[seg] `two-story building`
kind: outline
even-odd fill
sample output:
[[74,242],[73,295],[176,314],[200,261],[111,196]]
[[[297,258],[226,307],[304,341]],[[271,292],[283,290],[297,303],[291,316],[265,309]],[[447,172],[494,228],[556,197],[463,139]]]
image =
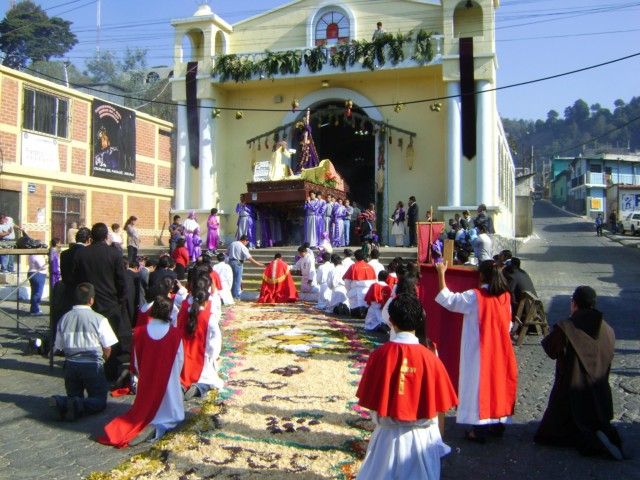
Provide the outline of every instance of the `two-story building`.
[[[422,218],[432,208],[436,218],[445,220],[463,209],[475,210],[477,204],[486,204],[499,234],[514,235],[514,166],[496,105],[497,56],[494,35],[497,0],[403,0],[384,2],[297,0],[232,25],[213,13],[208,5],[201,5],[193,17],[173,20],[175,35],[173,98],[178,104],[175,208],[179,211],[194,209],[204,212],[213,207],[223,210],[222,227],[226,239],[235,233],[234,206],[250,181],[256,161],[269,160],[274,145],[283,140],[295,150],[296,127],[309,111],[313,135],[320,158],[329,158],[349,186],[350,196],[361,205],[374,201],[383,224],[381,234],[386,240],[390,226],[386,220],[399,200],[406,202],[410,195],[416,196]],[[379,21],[384,32],[374,32]]]
[[607,188],[613,185],[640,185],[640,154],[628,152],[621,153],[593,152],[584,152],[586,153],[571,160],[568,169],[570,173],[566,187],[567,195],[566,203],[568,209],[580,214],[594,217],[599,213],[605,214],[610,213],[607,204]]
[[65,87],[0,65],[0,211],[9,215],[32,237],[46,242],[58,237],[64,244],[75,240],[67,237],[67,232],[72,223],[90,226],[96,222],[123,224],[132,215],[138,218],[137,226],[144,247],[158,244],[164,232],[166,245],[167,228],[173,195],[172,176],[172,124],[145,114],[124,108],[71,88]]

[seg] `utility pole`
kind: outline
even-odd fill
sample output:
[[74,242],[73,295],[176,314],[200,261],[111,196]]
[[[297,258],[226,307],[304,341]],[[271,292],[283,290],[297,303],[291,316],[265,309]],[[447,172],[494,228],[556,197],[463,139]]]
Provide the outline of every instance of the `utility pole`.
[[96,36],[96,51],[99,55],[100,51],[100,41],[101,19],[101,0],[97,0],[96,5],[97,3],[97,8],[96,21],[97,25]]

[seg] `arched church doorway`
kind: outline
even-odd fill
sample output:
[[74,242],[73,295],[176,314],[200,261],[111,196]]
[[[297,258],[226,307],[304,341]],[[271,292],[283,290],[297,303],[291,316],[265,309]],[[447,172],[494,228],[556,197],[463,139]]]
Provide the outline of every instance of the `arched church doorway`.
[[[368,121],[368,116],[364,110],[354,105],[350,118],[345,115],[344,100],[321,101],[311,107],[311,120],[312,134],[319,160],[329,159],[349,187],[348,197],[362,208],[375,201],[375,151],[376,141],[373,124]],[[299,120],[303,119],[305,113],[301,113]]]

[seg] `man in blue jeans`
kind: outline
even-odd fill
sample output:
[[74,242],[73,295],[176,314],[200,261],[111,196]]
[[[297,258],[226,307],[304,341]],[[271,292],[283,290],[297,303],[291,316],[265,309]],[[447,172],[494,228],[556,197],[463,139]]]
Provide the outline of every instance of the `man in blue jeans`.
[[243,269],[243,263],[247,260],[260,267],[265,268],[264,264],[253,259],[247,247],[248,242],[248,238],[246,235],[242,235],[239,239],[231,243],[227,251],[228,261],[233,273],[232,294],[233,298],[237,301],[240,300]]
[[[65,356],[64,373],[66,396],[56,395],[49,398],[49,405],[56,410],[61,419],[71,421],[81,416],[100,412],[106,408],[108,389],[108,385],[104,372],[104,362],[110,355],[112,346],[117,343],[117,338],[106,318],[92,310],[95,294],[94,286],[89,283],[80,283],[76,289],[77,304],[63,316],[58,324],[55,341],[55,349],[64,351]],[[87,396],[83,395],[86,389]]]

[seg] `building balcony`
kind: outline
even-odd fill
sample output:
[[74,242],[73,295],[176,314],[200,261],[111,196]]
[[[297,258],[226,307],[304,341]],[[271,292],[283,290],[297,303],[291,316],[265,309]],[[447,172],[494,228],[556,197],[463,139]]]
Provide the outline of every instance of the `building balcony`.
[[640,185],[640,175],[636,174],[624,174],[613,173],[609,174],[605,174],[605,181],[607,185],[621,184],[630,185]]
[[442,63],[443,35],[428,35],[419,33],[410,37],[398,34],[386,42],[353,41],[347,44],[285,50],[242,53],[226,55],[217,55],[213,57],[212,82],[217,83],[243,83],[267,78],[280,79],[307,77],[328,76],[346,73],[360,73],[376,71],[421,68]]

